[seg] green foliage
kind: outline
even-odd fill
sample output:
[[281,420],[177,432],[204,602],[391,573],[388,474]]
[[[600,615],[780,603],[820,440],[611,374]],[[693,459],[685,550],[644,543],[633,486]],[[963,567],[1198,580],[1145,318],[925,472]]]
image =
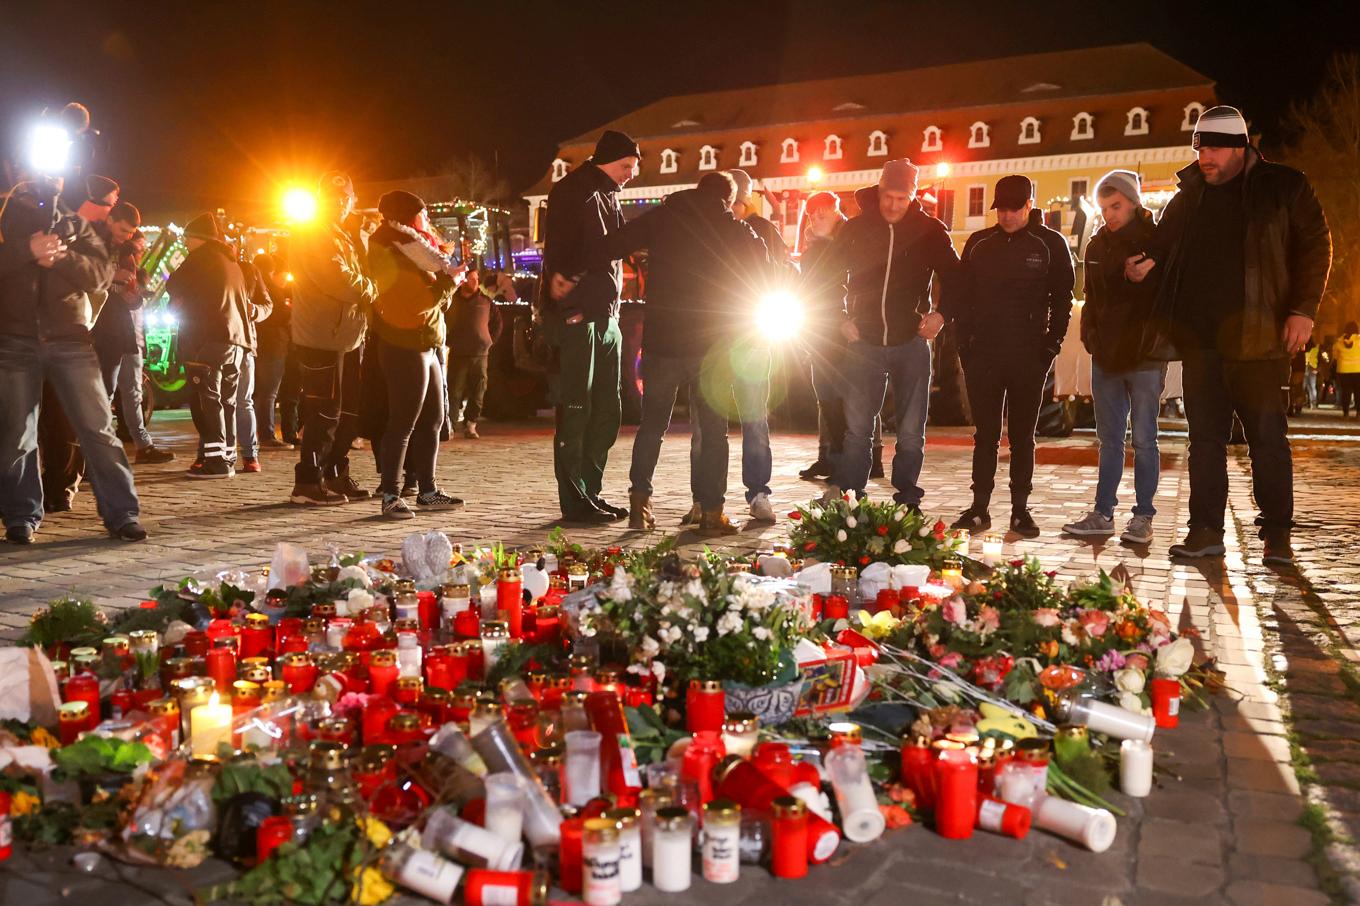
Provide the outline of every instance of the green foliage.
[[521,644],[504,648],[496,664],[487,672],[484,684],[487,688],[498,689],[502,680],[512,677],[523,675],[531,662],[545,665],[553,663],[560,658],[561,651],[560,647],[544,644],[525,645]]
[[638,764],[643,766],[664,761],[669,747],[685,735],[683,728],[675,728],[667,726],[658,710],[650,705],[641,707],[625,707],[625,714]]
[[342,555],[338,558],[338,562],[341,567],[356,566],[361,565],[366,555],[362,550],[354,553],[346,555]]
[[224,764],[216,777],[212,791],[213,800],[220,807],[237,795],[247,792],[258,792],[274,799],[281,799],[292,794],[293,776],[284,764],[263,765],[252,759],[240,761],[231,761]]
[[75,743],[52,750],[52,756],[62,779],[96,778],[109,773],[120,773],[131,774],[139,765],[151,762],[153,758],[151,751],[142,743],[91,735],[86,735]]
[[335,823],[327,822],[315,829],[302,846],[290,841],[283,844],[264,862],[235,880],[200,891],[199,895],[203,902],[229,901],[256,904],[292,903],[313,906],[346,901],[351,891],[350,873],[372,855],[372,850],[354,822]]
[[47,648],[64,643],[72,647],[97,646],[109,632],[108,622],[104,612],[89,600],[73,598],[60,598],[34,614],[26,631],[19,641],[20,646]]
[[40,809],[14,818],[14,831],[17,839],[31,846],[40,847],[70,844],[75,829],[83,825],[81,809],[69,802],[52,802],[46,804]]

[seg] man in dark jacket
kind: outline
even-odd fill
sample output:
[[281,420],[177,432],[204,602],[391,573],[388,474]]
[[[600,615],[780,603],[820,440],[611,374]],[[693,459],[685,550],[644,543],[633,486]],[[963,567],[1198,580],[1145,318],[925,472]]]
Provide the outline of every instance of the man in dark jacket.
[[599,256],[596,240],[620,229],[624,222],[616,194],[637,174],[641,153],[633,139],[611,129],[603,133],[590,159],[560,180],[550,191],[545,232],[541,316],[558,354],[559,370],[555,377],[556,419],[553,457],[561,510],[565,520],[597,524],[628,517],[625,509],[610,505],[600,495],[604,470],[621,422],[620,372],[622,340],[618,325],[619,297],[622,285],[621,261]]
[[50,382],[77,436],[86,464],[101,518],[114,537],[128,541],[141,541],[148,535],[138,521],[139,504],[127,458],[113,430],[111,411],[89,332],[114,271],[114,262],[89,222],[79,215],[62,214],[53,229],[50,190],[29,181],[15,186],[0,213],[0,387],[0,511],[10,543],[29,544],[44,515],[36,430],[44,381]]
[[843,226],[828,253],[827,267],[834,267],[846,285],[846,316],[839,328],[849,344],[844,361],[845,418],[847,427],[841,455],[836,463],[829,496],[850,490],[863,495],[870,472],[874,421],[882,407],[889,382],[893,389],[897,427],[892,473],[896,501],[918,508],[925,493],[918,483],[923,464],[931,375],[931,342],[944,324],[942,316],[931,308],[931,282],[937,274],[945,284],[952,283],[959,262],[944,224],[925,213],[916,197],[918,168],[905,158],[885,163],[878,184],[855,193],[862,212]]
[[1075,274],[1070,250],[1063,236],[1043,225],[1041,213],[1034,209],[1032,182],[1026,177],[1012,174],[997,181],[992,207],[997,211],[997,225],[972,234],[965,246],[956,290],[944,293],[944,315],[957,325],[959,348],[975,430],[972,469],[973,504],[953,523],[953,528],[980,531],[990,527],[989,502],[994,485],[1003,415],[1010,446],[1011,530],[1024,537],[1036,537],[1040,530],[1027,509],[1034,471],[1035,431],[1048,371],[1061,346],[1070,320]]
[[691,420],[698,424],[699,452],[691,458],[693,494],[700,506],[699,530],[727,535],[738,530],[723,512],[728,466],[727,420],[722,402],[731,397],[733,387],[713,369],[704,369],[705,356],[717,341],[731,334],[733,318],[739,318],[769,267],[768,251],[749,226],[736,220],[730,210],[737,191],[730,174],[706,173],[695,189],[678,192],[604,240],[604,254],[621,257],[645,248],[649,250],[647,311],[643,329],[641,366],[644,383],[641,420],[634,443],[630,475],[630,528],[649,529],[656,527],[650,500],[654,473],[679,389],[689,387]]
[[282,437],[294,437],[297,429],[297,396],[282,397],[280,392],[283,384],[290,342],[291,285],[277,258],[267,253],[260,253],[253,260],[254,267],[264,280],[266,292],[274,303],[269,316],[257,325],[257,349],[254,400],[258,436],[261,447],[292,449],[292,444],[276,435],[276,401],[282,408]]
[[1099,470],[1094,509],[1082,519],[1063,526],[1065,532],[1080,537],[1107,537],[1115,533],[1114,520],[1118,488],[1125,462],[1125,435],[1132,421],[1134,460],[1135,507],[1120,540],[1133,544],[1150,544],[1160,466],[1158,418],[1166,368],[1165,363],[1146,360],[1142,351],[1143,328],[1151,316],[1158,280],[1150,279],[1137,284],[1125,279],[1124,261],[1147,248],[1155,228],[1151,213],[1141,205],[1140,178],[1133,171],[1113,170],[1097,184],[1096,195],[1104,223],[1087,245],[1085,260],[1085,291],[1080,324],[1082,342],[1092,357],[1091,387],[1099,448]]
[[1199,159],[1179,172],[1179,191],[1167,206],[1146,257],[1134,256],[1125,262],[1130,280],[1139,281],[1155,268],[1162,271],[1157,315],[1183,361],[1184,396],[1190,433],[1190,521],[1185,541],[1170,548],[1172,556],[1199,557],[1221,555],[1228,486],[1226,455],[1234,414],[1240,419],[1248,442],[1266,564],[1293,565],[1290,531],[1293,524],[1292,464],[1282,386],[1288,379],[1288,359],[1308,342],[1330,268],[1331,244],[1325,215],[1304,173],[1266,160],[1249,143],[1245,120],[1237,109],[1220,105],[1205,111],[1197,122],[1192,141]]
[[831,192],[819,192],[808,198],[803,217],[803,234],[808,237],[799,262],[801,274],[801,295],[808,314],[805,332],[809,339],[807,346],[811,361],[811,383],[818,403],[818,456],[815,462],[798,474],[807,480],[832,477],[834,463],[842,451],[845,432],[844,388],[841,376],[845,346],[840,330],[844,307],[844,270],[837,274],[834,268],[821,266],[846,218],[840,207],[840,197]]
[[199,437],[198,457],[187,473],[190,478],[229,478],[235,475],[237,386],[245,350],[251,345],[254,319],[268,316],[271,301],[257,288],[253,299],[245,274],[222,239],[215,216],[207,212],[188,222],[183,233],[189,253],[165,285],[170,298],[169,308],[179,319],[179,349],[192,390],[191,411]]
[[[480,418],[488,377],[489,352],[502,332],[502,317],[492,295],[498,287],[483,287],[479,270],[472,268],[453,293],[451,304],[446,314],[447,328],[447,387],[449,411],[455,430],[459,421],[466,439],[479,439],[477,424]],[[506,279],[500,289],[510,292],[507,301],[515,301],[513,282]]]

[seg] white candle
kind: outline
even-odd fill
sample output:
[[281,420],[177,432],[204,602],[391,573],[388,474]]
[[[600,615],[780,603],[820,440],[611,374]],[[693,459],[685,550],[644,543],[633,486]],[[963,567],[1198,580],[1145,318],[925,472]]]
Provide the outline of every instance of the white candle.
[[651,863],[653,885],[659,892],[680,892],[690,888],[692,879],[692,843],[691,818],[686,809],[678,807],[669,807],[658,810],[651,838],[652,848]]
[[731,883],[738,880],[740,871],[740,806],[723,800],[715,800],[705,806],[702,836],[702,873],[705,880],[714,883]]
[[518,842],[522,836],[524,795],[515,775],[508,773],[495,773],[484,778],[485,790],[485,828],[508,842]]
[[523,845],[521,841],[508,842],[489,830],[459,818],[445,807],[431,811],[420,844],[426,849],[441,851],[450,857],[468,865],[504,871],[519,869],[523,853]]
[[983,536],[982,542],[984,563],[989,566],[994,566],[1000,562],[1003,554],[1004,542],[1002,536],[995,534],[988,534]]
[[639,819],[635,817],[621,824],[619,843],[620,887],[622,892],[631,892],[640,889],[642,885],[642,840]]
[[1152,716],[1140,714],[1118,706],[1090,699],[1078,699],[1071,704],[1070,723],[1087,726],[1091,731],[1103,733],[1121,739],[1137,739],[1150,743],[1156,728],[1155,720]]
[[1121,742],[1120,755],[1120,787],[1125,794],[1131,797],[1140,798],[1148,796],[1151,790],[1153,773],[1153,752],[1151,747],[1146,741],[1131,739]]
[[600,733],[587,730],[579,730],[567,733],[565,739],[564,771],[567,803],[576,806],[583,806],[601,793]]
[[1106,851],[1112,844],[1116,835],[1116,823],[1113,815],[1105,809],[1092,808],[1052,796],[1046,795],[1036,801],[1036,808],[1033,814],[1034,824],[1042,829],[1082,844],[1092,851],[1098,853]]
[[194,757],[217,757],[219,744],[225,742],[230,746],[233,714],[231,705],[220,703],[218,694],[214,692],[207,703],[193,708],[190,715],[191,741],[191,752]]
[[887,822],[878,807],[862,750],[858,747],[842,745],[833,749],[825,758],[825,766],[831,780],[842,819],[843,832],[846,839],[860,843],[872,841],[883,833]]

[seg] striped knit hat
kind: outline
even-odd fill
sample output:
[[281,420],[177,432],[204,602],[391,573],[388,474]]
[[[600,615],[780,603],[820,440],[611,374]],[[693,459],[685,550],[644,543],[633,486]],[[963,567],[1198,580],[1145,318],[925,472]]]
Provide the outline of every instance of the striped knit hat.
[[1204,111],[1196,122],[1192,139],[1192,148],[1213,147],[1239,148],[1248,146],[1248,134],[1246,121],[1238,109],[1228,106],[1215,106]]

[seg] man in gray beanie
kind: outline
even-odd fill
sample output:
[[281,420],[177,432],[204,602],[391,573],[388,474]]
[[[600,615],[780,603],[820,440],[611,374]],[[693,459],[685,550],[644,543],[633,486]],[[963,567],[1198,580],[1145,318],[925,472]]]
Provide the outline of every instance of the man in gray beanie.
[[1154,500],[1159,478],[1158,418],[1166,364],[1146,359],[1142,347],[1143,328],[1150,316],[1159,281],[1152,278],[1136,284],[1125,278],[1124,261],[1146,249],[1155,229],[1151,213],[1142,206],[1139,175],[1127,170],[1113,170],[1100,180],[1095,190],[1104,223],[1087,244],[1085,255],[1085,300],[1080,316],[1081,340],[1092,357],[1091,387],[1099,448],[1099,471],[1093,510],[1082,519],[1065,525],[1062,530],[1077,537],[1106,537],[1113,535],[1118,486],[1124,470],[1126,433],[1131,419],[1134,454],[1135,507],[1121,538],[1125,543],[1145,545],[1153,539]]
[[1245,119],[1237,109],[1218,105],[1201,113],[1191,140],[1198,159],[1178,172],[1179,190],[1165,209],[1146,254],[1126,259],[1127,277],[1136,283],[1161,270],[1154,323],[1165,341],[1151,344],[1158,356],[1182,359],[1184,395],[1189,431],[1190,520],[1186,540],[1169,548],[1172,557],[1221,557],[1228,488],[1227,451],[1234,415],[1242,422],[1249,448],[1264,564],[1292,567],[1291,531],[1293,524],[1292,461],[1281,385],[1287,382],[1290,356],[1306,347],[1332,262],[1327,220],[1306,176],[1298,170],[1266,160],[1250,143]]
[[943,317],[932,308],[931,289],[933,277],[950,286],[958,269],[959,260],[944,223],[926,214],[916,196],[918,168],[905,158],[885,163],[878,185],[859,189],[855,198],[862,212],[843,226],[817,267],[827,283],[832,277],[846,286],[846,317],[840,329],[848,344],[843,364],[846,430],[842,451],[835,465],[828,497],[852,490],[863,497],[870,472],[874,421],[882,407],[889,383],[893,390],[897,425],[892,477],[896,501],[918,509],[925,493],[918,483],[923,463],[932,363],[931,343],[944,325]]

